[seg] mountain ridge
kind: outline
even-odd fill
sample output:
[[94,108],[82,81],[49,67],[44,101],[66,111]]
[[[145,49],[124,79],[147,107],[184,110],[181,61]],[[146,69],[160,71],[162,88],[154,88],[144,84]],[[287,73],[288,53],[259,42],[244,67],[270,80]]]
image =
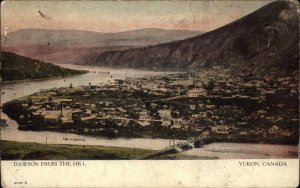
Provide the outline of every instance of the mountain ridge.
[[[228,66],[235,61],[249,62],[254,63],[254,59],[261,61],[264,59],[268,61],[272,59],[276,61],[283,57],[290,59],[298,59],[298,54],[294,52],[292,56],[281,53],[287,53],[289,48],[297,48],[299,35],[298,27],[299,5],[297,1],[274,1],[238,20],[214,30],[201,35],[182,40],[145,47],[132,49],[118,50],[112,52],[108,51],[101,53],[91,65],[126,67],[137,68],[160,69],[170,68],[171,69],[192,69],[220,64]],[[279,53],[280,57],[271,58],[273,53]],[[289,40],[285,39],[289,36]],[[264,52],[265,56],[261,56]]]
[[[111,33],[98,32],[81,30],[54,30],[34,28],[28,28],[11,32],[7,34],[7,39],[8,40],[4,41],[4,36],[2,36],[2,42],[5,46],[13,44],[17,44],[25,46],[32,45],[46,45],[52,42],[59,42],[63,40],[62,46],[66,45],[73,44],[84,46],[85,43],[93,43],[97,46],[92,47],[99,47],[99,42],[100,44],[104,41],[110,40],[113,44],[109,46],[121,46],[113,43],[114,41],[121,40],[135,40],[130,42],[134,44],[135,43],[143,46],[149,44],[141,44],[149,39],[154,40],[149,43],[154,43],[174,40],[178,38],[187,38],[198,35],[203,33],[199,31],[183,30],[169,30],[157,28],[148,28]],[[159,39],[154,37],[160,37]],[[139,37],[140,41],[137,40]],[[172,35],[176,35],[176,37]]]
[[30,58],[22,56],[9,52],[1,51],[1,72],[0,70],[2,81],[13,81],[17,80],[38,79],[43,79],[57,77],[62,77],[72,75],[84,74],[87,71],[83,71],[70,69],[65,68],[55,65]]
[[61,63],[84,64],[86,63],[85,59],[103,51],[123,49],[145,46],[172,41],[182,38],[187,38],[201,34],[202,32],[185,30],[168,30],[151,28],[145,29],[127,31],[115,33],[102,33],[90,31],[76,30],[58,30],[36,29],[29,28],[8,33],[6,39],[2,35],[1,40],[3,49],[17,54],[53,63]]

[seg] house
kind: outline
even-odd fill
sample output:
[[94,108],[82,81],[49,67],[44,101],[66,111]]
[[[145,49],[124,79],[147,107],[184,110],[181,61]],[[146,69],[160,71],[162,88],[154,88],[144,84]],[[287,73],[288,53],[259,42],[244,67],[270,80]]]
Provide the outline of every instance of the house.
[[163,110],[158,110],[159,115],[161,118],[162,119],[170,119],[171,117],[171,110],[165,109]]
[[198,104],[198,105],[200,109],[204,109],[205,108],[205,104],[202,103]]
[[27,108],[28,107],[28,103],[22,103],[21,106]]
[[211,128],[212,132],[218,133],[221,134],[228,134],[229,132],[229,128],[227,126],[223,125],[218,125],[216,126]]
[[207,93],[205,89],[203,88],[194,88],[192,89],[187,92],[188,97],[194,97],[205,96]]
[[269,127],[268,133],[269,131],[269,134],[277,134],[280,130],[280,129],[277,125],[273,125],[270,129]]
[[31,96],[31,99],[33,103],[36,103],[49,101],[49,97],[47,96]]
[[171,121],[169,120],[163,120],[161,124],[161,126],[163,126],[167,127],[171,125]]
[[173,126],[176,127],[181,128],[181,126],[182,126],[184,121],[183,120],[182,118],[174,118],[173,120],[173,124],[172,128]]
[[139,120],[144,121],[150,121],[151,119],[151,118],[148,114],[147,112],[140,112],[139,115]]
[[190,107],[190,110],[195,110],[196,109],[196,105],[192,104],[188,106]]
[[71,99],[58,99],[58,101],[61,105],[63,103],[67,104],[72,103],[73,100]]
[[144,89],[153,90],[158,90],[158,84],[154,84],[150,83],[152,84],[146,83],[142,85],[143,90]]

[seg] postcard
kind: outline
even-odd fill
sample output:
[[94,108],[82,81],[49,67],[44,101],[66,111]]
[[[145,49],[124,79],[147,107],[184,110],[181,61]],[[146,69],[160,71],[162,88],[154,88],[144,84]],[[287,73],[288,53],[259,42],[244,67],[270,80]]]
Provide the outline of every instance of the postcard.
[[1,141],[1,187],[194,187],[297,187],[299,183],[298,145],[299,141],[299,3],[294,0],[272,1],[268,0],[250,1],[228,0],[121,1],[92,1],[9,0],[1,2],[1,115],[0,119]]

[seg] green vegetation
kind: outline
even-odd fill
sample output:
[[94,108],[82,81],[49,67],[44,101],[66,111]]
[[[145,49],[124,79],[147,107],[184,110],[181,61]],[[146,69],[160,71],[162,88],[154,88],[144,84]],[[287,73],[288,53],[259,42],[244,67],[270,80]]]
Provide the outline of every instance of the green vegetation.
[[[27,142],[27,143],[8,141],[4,141],[0,140],[1,160],[76,160],[80,159],[85,160],[98,160],[129,159],[133,159],[140,156],[154,152],[151,150],[116,147],[102,146],[81,145],[49,144],[48,145],[44,144],[33,143]],[[196,157],[188,157],[184,155],[176,154],[170,154],[164,155],[155,159],[192,159]]]
[[30,79],[41,79],[57,77],[63,77],[73,75],[83,74],[87,71],[75,70],[60,67],[52,64],[43,62],[39,60],[36,60],[29,58],[21,56],[8,52],[3,52],[2,50],[1,55],[1,61],[2,65],[1,70],[1,76],[3,81],[23,80]]

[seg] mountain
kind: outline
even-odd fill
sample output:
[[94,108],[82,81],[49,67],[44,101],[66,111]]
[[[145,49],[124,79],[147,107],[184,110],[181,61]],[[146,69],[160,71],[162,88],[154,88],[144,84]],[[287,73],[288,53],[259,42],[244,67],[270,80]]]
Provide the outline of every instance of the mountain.
[[298,69],[298,53],[299,31],[298,27],[299,15],[299,4],[295,1],[276,1],[270,3],[254,12],[234,22],[210,32],[184,40],[172,42],[146,47],[131,49],[111,51],[104,52],[99,54],[95,62],[91,62],[91,65],[118,67],[126,67],[152,69],[194,69],[216,65],[231,66],[251,66],[257,69],[267,69],[273,66],[287,68],[291,70]]
[[103,33],[75,30],[56,30],[34,29],[24,29],[8,33],[6,40],[2,35],[1,40],[2,46],[4,50],[53,63],[71,63],[82,64],[86,63],[86,58],[91,57],[104,51],[111,50],[117,50],[151,45],[173,41],[175,40],[189,38],[201,34],[201,32],[197,31],[173,30],[154,29],[151,28],[145,29],[114,33]]
[[2,51],[1,54],[1,75],[2,81],[22,80],[29,79],[37,79],[57,77],[62,77],[70,75],[76,75],[86,73],[85,71],[74,70],[70,69],[63,68],[59,66],[54,65],[50,63],[41,62],[40,60],[37,60],[17,55],[13,53]]

